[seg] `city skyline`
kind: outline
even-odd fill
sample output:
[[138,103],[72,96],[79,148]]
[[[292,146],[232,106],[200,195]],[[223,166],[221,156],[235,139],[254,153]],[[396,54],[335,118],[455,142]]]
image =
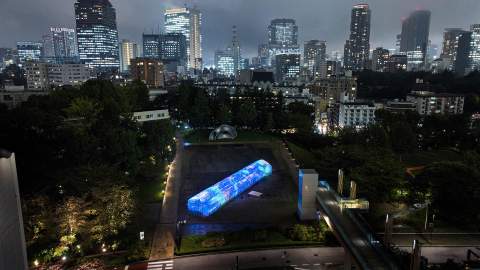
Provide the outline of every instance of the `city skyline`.
[[[362,1],[343,1],[339,3],[328,0],[321,3],[309,0],[301,0],[298,5],[291,7],[287,1],[282,0],[273,5],[271,0],[255,2],[254,9],[249,1],[223,1],[219,3],[213,0],[197,2],[168,1],[162,2],[148,0],[133,4],[124,0],[113,0],[112,5],[116,7],[119,33],[119,39],[129,39],[141,45],[141,32],[157,31],[159,25],[163,31],[163,13],[166,8],[187,5],[191,6],[196,5],[204,15],[202,25],[204,60],[206,65],[212,65],[215,50],[223,48],[231,41],[231,25],[237,25],[239,39],[242,45],[243,55],[251,57],[256,55],[259,44],[267,41],[267,28],[271,20],[277,18],[294,18],[299,28],[299,44],[312,39],[327,40],[327,51],[343,51],[343,45],[348,36],[351,6]],[[432,12],[431,31],[430,38],[434,44],[441,45],[444,28],[460,27],[466,29],[472,24],[477,23],[474,16],[480,9],[480,2],[472,0],[464,0],[465,5],[459,5],[447,0],[417,0],[397,1],[386,1],[372,0],[363,2],[369,3],[372,12],[371,48],[382,46],[390,49],[395,47],[395,36],[401,32],[402,18],[406,18],[415,9],[427,9]],[[14,42],[22,40],[40,40],[42,35],[49,27],[59,25],[67,27],[74,27],[73,1],[48,0],[41,7],[29,9],[37,11],[33,14],[24,12],[18,5],[24,5],[23,0],[14,2],[9,0],[4,4],[10,12],[6,15],[0,10],[0,15],[5,18],[6,26],[0,30],[0,47],[14,47]],[[55,6],[54,12],[46,6]],[[136,16],[140,11],[143,16]],[[27,3],[31,6],[37,3]]]

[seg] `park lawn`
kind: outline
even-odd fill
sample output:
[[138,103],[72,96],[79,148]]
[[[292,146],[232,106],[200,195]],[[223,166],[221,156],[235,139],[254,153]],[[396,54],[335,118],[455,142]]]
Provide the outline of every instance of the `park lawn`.
[[192,143],[207,143],[230,142],[249,142],[270,141],[279,140],[279,138],[271,134],[258,131],[245,130],[241,130],[237,131],[239,136],[233,140],[221,140],[213,142],[209,141],[209,135],[212,130],[201,129],[203,130],[196,130],[192,131],[187,134],[185,134],[184,138],[185,142]]
[[295,241],[288,238],[278,231],[269,231],[266,240],[258,241],[253,240],[252,232],[239,231],[241,232],[237,232],[221,233],[225,237],[226,244],[219,247],[203,247],[202,242],[212,237],[218,237],[219,233],[214,235],[198,235],[186,236],[182,238],[180,249],[176,251],[176,255],[181,255],[210,252],[215,251],[227,251],[249,249],[255,249],[275,247],[298,246],[315,246],[324,245],[324,242],[310,241]]
[[448,149],[441,149],[439,150],[425,151],[421,151],[409,154],[402,155],[402,161],[406,167],[425,166],[435,162],[450,161],[462,161],[462,155],[454,150]]

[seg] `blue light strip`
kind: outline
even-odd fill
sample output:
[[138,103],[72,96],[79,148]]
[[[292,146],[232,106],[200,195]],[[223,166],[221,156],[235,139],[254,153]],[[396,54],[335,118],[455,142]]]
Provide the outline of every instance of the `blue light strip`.
[[192,212],[197,213],[205,217],[210,215],[215,212],[225,204],[258,182],[265,177],[271,175],[272,171],[272,167],[266,160],[259,160],[229,176],[197,194],[189,199],[187,203],[188,210]]

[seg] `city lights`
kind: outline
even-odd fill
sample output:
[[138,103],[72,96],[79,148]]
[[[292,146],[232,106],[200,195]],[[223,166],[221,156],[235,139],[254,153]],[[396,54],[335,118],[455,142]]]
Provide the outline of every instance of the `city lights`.
[[221,181],[197,194],[189,199],[187,205],[189,211],[200,214],[205,217],[210,215],[215,212],[225,204],[258,182],[265,177],[271,175],[272,171],[272,167],[266,160],[259,160],[255,162],[231,175]]

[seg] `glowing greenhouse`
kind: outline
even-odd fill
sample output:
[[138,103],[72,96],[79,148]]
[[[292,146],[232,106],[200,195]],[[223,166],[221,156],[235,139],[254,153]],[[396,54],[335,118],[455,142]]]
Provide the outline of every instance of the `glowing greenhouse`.
[[205,217],[210,215],[215,212],[225,204],[255,184],[267,176],[271,175],[272,171],[272,167],[266,160],[259,160],[240,170],[202,191],[189,199],[187,203],[188,210],[192,212],[197,213]]

